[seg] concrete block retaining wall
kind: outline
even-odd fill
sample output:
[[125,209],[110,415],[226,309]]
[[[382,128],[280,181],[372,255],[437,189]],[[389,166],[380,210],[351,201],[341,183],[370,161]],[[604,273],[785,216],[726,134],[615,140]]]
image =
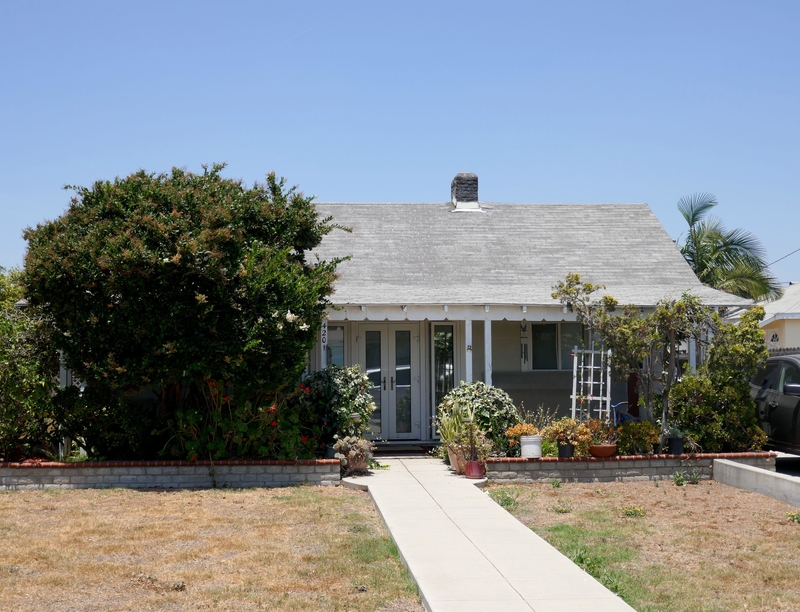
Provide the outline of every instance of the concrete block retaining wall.
[[714,460],[714,479],[727,485],[763,494],[800,508],[800,478],[783,474],[765,472],[752,465],[745,465],[725,459]]
[[20,463],[0,463],[0,491],[29,489],[116,488],[200,488],[226,487],[234,488],[287,486],[301,484],[333,486],[340,484],[340,462],[336,459],[318,459],[291,461],[261,460],[232,460],[187,462],[183,461],[119,461],[60,463],[56,462]]
[[567,482],[605,482],[671,479],[675,472],[698,469],[703,479],[713,478],[713,464],[715,459],[726,459],[764,469],[774,471],[776,452],[752,452],[747,453],[705,453],[701,454],[616,456],[604,459],[589,457],[566,458],[546,457],[539,459],[509,458],[489,458],[486,463],[486,475],[489,482],[500,484],[513,484],[545,482],[555,479]]

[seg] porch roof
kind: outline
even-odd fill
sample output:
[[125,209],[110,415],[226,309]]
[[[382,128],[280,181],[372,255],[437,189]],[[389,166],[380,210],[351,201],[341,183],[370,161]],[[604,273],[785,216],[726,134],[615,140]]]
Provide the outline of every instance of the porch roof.
[[324,260],[351,254],[352,258],[340,265],[332,301],[339,305],[507,305],[558,306],[551,296],[552,287],[570,272],[580,273],[583,280],[606,285],[606,292],[621,302],[650,307],[665,297],[678,297],[687,290],[712,306],[747,306],[751,302],[704,286],[699,282],[647,204],[503,204],[481,203],[481,211],[455,212],[451,203],[409,204],[370,204],[316,203],[319,214],[354,230],[351,234],[337,230],[328,235],[316,251]]

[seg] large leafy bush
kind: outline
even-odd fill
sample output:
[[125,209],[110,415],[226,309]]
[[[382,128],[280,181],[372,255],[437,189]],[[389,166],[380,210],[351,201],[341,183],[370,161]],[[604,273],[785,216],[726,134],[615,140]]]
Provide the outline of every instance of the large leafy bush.
[[[334,436],[341,438],[348,436],[360,438],[363,434],[376,407],[369,389],[369,378],[360,371],[360,366],[344,367],[330,365],[326,369],[312,373],[306,377],[298,393],[293,398],[301,410],[321,426],[320,443],[324,445],[333,444]],[[356,419],[351,417],[358,414]]]
[[709,348],[707,362],[699,367],[696,375],[686,375],[671,389],[670,400],[674,420],[688,438],[706,452],[734,452],[761,448],[766,442],[766,434],[759,428],[755,403],[751,396],[748,382],[765,362],[768,356],[763,332],[759,324],[764,315],[764,309],[759,306],[744,313],[737,323],[720,323]]
[[501,389],[492,386],[488,386],[482,382],[466,383],[462,381],[461,385],[455,388],[448,393],[437,408],[437,420],[441,421],[443,417],[447,417],[454,413],[462,411],[465,406],[474,416],[475,422],[479,429],[484,432],[497,451],[505,454],[509,448],[509,441],[505,434],[508,429],[521,421],[519,411],[508,394]]
[[[120,402],[110,400],[106,391],[113,391],[121,398],[149,387],[156,399],[152,405],[166,445],[169,439],[196,440],[198,423],[218,423],[221,430],[204,438],[233,443],[238,437],[220,420],[218,403],[208,393],[208,380],[235,391],[236,410],[257,411],[281,402],[300,378],[308,351],[313,345],[333,286],[336,262],[309,261],[307,255],[334,226],[318,218],[311,200],[270,173],[265,183],[246,188],[241,181],[222,178],[219,164],[197,175],[177,168],[168,174],[139,173],[77,189],[67,212],[58,219],[25,231],[29,246],[24,277],[28,298],[52,319],[54,345],[63,350],[67,364],[86,385],[105,389],[87,415],[103,411],[115,413]],[[112,450],[114,437],[95,446],[112,454],[137,452],[132,444]],[[214,446],[212,452],[218,455],[244,451]],[[261,453],[262,444],[246,444],[247,452]],[[179,452],[192,452],[186,444],[178,444]],[[127,428],[123,422],[107,431]]]

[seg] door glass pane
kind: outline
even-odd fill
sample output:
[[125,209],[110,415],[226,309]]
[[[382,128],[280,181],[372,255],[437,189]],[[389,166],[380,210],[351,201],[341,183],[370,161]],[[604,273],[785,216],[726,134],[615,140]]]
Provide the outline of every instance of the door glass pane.
[[445,395],[454,388],[454,334],[452,325],[434,325],[434,380],[435,402],[438,407]]
[[381,331],[365,331],[365,346],[366,350],[365,361],[366,372],[370,382],[370,392],[373,398],[376,408],[370,420],[369,426],[369,430],[373,435],[381,435],[381,401],[382,397],[381,362]]
[[395,331],[395,374],[394,378],[395,394],[395,417],[396,433],[411,433],[411,331]]
[[327,365],[335,365],[340,367],[344,367],[344,326],[328,326],[327,351]]
[[575,346],[582,347],[582,325],[578,323],[561,323],[561,369],[568,370],[573,370],[573,359],[572,354]]

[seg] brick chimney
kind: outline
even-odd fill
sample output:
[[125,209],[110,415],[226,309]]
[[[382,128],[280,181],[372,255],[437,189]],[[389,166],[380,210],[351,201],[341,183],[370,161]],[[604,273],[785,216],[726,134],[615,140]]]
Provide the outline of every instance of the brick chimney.
[[478,176],[472,173],[459,173],[453,179],[451,185],[451,199],[456,211],[465,210],[480,210],[480,206],[478,200]]

